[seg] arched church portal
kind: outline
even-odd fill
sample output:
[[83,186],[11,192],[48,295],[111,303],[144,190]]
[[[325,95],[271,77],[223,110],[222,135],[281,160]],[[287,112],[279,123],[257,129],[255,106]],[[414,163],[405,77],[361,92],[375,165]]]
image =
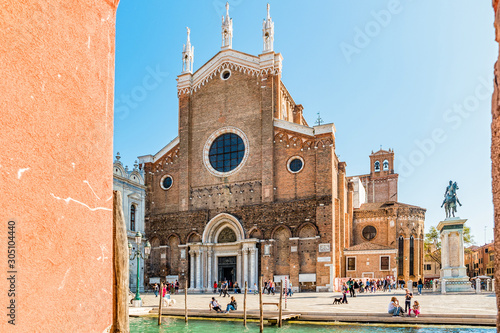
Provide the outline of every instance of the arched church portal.
[[195,244],[189,244],[190,250],[190,288],[197,290],[211,290],[214,282],[220,283],[226,280],[232,284],[236,282],[242,287],[246,280],[249,286],[257,283],[258,267],[257,239],[252,239],[246,238],[245,231],[237,218],[229,214],[221,213],[210,220],[206,226],[203,232],[201,243]]

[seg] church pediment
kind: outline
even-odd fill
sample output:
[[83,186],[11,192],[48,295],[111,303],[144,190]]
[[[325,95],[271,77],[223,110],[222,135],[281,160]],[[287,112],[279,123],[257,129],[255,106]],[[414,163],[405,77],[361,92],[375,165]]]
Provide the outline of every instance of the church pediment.
[[281,71],[281,63],[282,59],[281,55],[273,52],[266,53],[259,56],[255,56],[230,49],[226,49],[219,52],[193,74],[187,73],[179,75],[177,79],[178,83],[178,95],[195,92],[210,80],[218,75],[225,69],[235,70],[252,76],[271,73],[276,74]]

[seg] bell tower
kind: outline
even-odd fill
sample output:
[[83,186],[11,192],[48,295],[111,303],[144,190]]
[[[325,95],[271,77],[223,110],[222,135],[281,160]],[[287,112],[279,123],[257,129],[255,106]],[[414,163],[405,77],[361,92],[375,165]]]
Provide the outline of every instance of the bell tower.
[[182,74],[187,73],[191,73],[193,72],[194,50],[194,46],[191,46],[190,41],[190,30],[187,26],[187,41],[185,45],[183,47],[182,58],[183,56],[183,63]]
[[274,33],[274,23],[271,18],[270,15],[270,6],[271,5],[267,4],[267,17],[263,22],[263,30],[262,28],[263,34],[263,53],[271,52],[273,51]]
[[390,174],[394,174],[394,151],[389,148],[389,151],[381,149],[378,151],[370,155],[370,162],[371,166],[370,169],[370,173],[373,177],[377,177],[386,176]]
[[230,3],[226,2],[226,16],[222,18],[222,49],[231,49],[232,47],[232,39],[233,33],[232,20],[229,16],[229,4]]

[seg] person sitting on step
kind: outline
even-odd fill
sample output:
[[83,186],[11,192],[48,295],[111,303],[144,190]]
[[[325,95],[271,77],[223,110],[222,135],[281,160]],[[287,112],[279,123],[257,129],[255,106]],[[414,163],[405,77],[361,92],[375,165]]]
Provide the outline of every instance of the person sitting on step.
[[211,312],[212,309],[219,313],[220,312],[222,312],[222,308],[221,310],[220,305],[218,302],[215,298],[216,297],[212,297],[212,299],[209,304],[209,308]]
[[402,315],[402,309],[400,305],[399,306],[399,302],[396,297],[392,297],[388,307],[388,313],[393,315],[394,316]]
[[413,306],[411,310],[410,308],[408,315],[409,317],[411,314],[412,309],[415,314],[415,318],[416,316],[417,318],[420,313],[420,306],[418,301],[416,300],[415,299]]
[[231,296],[231,300],[229,304],[227,304],[226,311],[223,313],[227,313],[232,310],[233,311],[237,310],[237,303],[234,296]]

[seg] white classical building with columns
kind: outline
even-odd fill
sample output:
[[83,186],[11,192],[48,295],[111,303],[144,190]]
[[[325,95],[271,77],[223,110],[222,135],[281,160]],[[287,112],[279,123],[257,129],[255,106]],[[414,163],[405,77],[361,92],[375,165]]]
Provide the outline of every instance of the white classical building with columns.
[[[146,190],[144,183],[144,172],[138,169],[137,163],[135,163],[132,170],[129,170],[127,165],[125,168],[120,160],[120,154],[117,152],[113,166],[113,191],[121,191],[122,199],[122,207],[127,228],[128,241],[135,247],[135,242],[134,238],[138,230],[144,236],[145,232],[144,213]],[[137,284],[137,260],[131,260],[129,263],[129,289],[135,292]],[[140,283],[139,288],[140,292],[144,292],[144,260],[140,259]]]
[[225,280],[230,280],[234,282],[238,282],[242,287],[246,280],[250,289],[258,280],[258,252],[257,245],[258,239],[245,239],[244,230],[237,218],[229,214],[221,213],[213,218],[206,226],[203,234],[201,242],[184,244],[179,246],[182,249],[189,248],[190,284],[190,290],[197,291],[203,291],[212,289],[214,281],[221,282]]

